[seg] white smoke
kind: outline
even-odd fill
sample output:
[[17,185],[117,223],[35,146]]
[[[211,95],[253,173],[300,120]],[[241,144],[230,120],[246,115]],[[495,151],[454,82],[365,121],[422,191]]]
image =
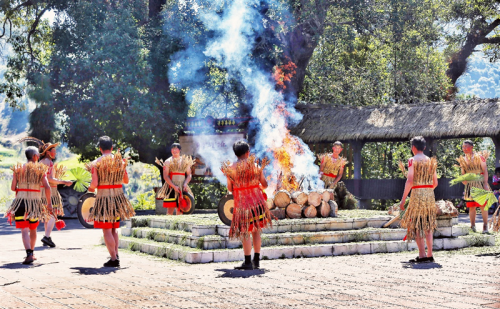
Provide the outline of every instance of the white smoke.
[[[203,61],[201,55],[209,59],[215,59],[222,67],[226,69],[231,78],[238,78],[250,95],[248,104],[252,105],[252,117],[258,120],[255,148],[251,150],[261,157],[267,156],[271,161],[275,158],[270,150],[282,147],[288,130],[288,126],[296,123],[302,119],[302,115],[294,108],[295,100],[286,102],[282,94],[276,90],[274,80],[270,72],[265,72],[260,69],[251,56],[255,39],[264,29],[262,16],[258,9],[262,1],[250,0],[235,0],[233,1],[186,1],[182,2],[183,9],[192,13],[203,25],[207,29],[216,34],[204,42],[199,42],[195,45],[190,44],[194,41],[190,39],[184,41],[186,49],[174,55],[169,74],[170,81],[180,87],[189,87],[191,92],[200,86],[195,83],[200,77],[195,75],[202,70]],[[318,178],[319,168],[315,163],[315,157],[307,145],[298,138],[304,152],[295,154],[292,171],[298,180],[304,177],[312,188],[323,187],[323,182]],[[218,166],[212,166],[212,170],[218,170],[221,161],[230,159],[227,155],[208,150],[204,154],[201,148],[200,153],[203,158],[209,158],[211,164],[218,162]],[[277,106],[285,104],[287,115],[276,113]],[[214,4],[223,6],[223,13],[218,13],[213,8]],[[270,176],[276,181],[277,171],[271,171]],[[187,72],[196,76],[190,76]],[[273,4],[272,0],[268,4]]]

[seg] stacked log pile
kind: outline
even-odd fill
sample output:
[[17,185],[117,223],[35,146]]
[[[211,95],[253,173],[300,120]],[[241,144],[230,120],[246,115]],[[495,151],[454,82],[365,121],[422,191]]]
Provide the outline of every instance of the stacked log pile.
[[335,198],[335,194],[334,190],[326,190],[307,192],[303,192],[299,191],[291,193],[285,190],[280,190],[275,194],[274,199],[267,201],[274,216],[280,219],[288,218],[291,219],[307,218],[322,217],[337,217],[338,207]]

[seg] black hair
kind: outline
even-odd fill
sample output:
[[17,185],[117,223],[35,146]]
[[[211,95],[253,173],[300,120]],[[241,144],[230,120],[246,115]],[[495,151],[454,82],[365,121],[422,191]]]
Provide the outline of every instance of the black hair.
[[182,150],[182,148],[180,144],[181,143],[173,143],[170,148],[172,149],[175,148],[179,148],[177,149]]
[[31,161],[35,155],[39,155],[39,152],[37,147],[33,146],[30,146],[25,149],[25,155],[28,161]]
[[245,154],[250,150],[250,146],[249,145],[246,141],[242,140],[238,141],[233,144],[233,150],[235,154],[238,158]]
[[500,172],[500,167],[496,167],[495,170],[495,174],[499,172]]
[[410,142],[411,142],[411,146],[415,146],[415,148],[419,151],[424,151],[425,147],[426,147],[426,143],[425,139],[421,136],[415,136],[417,137],[413,137]]
[[343,144],[339,141],[337,141],[333,143],[333,146],[339,146],[343,148]]
[[469,145],[473,147],[474,147],[474,142],[470,140],[466,140],[462,143],[465,144]]
[[110,137],[106,136],[103,136],[99,138],[98,146],[104,151],[111,150],[113,146],[112,140]]

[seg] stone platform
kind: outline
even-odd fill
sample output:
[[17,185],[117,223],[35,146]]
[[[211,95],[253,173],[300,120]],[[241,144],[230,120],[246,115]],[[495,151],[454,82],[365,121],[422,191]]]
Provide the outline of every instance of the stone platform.
[[[415,242],[402,241],[407,231],[398,227],[380,228],[393,217],[373,211],[341,211],[338,218],[287,219],[273,222],[273,227],[265,230],[262,236],[261,258],[268,259],[384,253],[408,251],[417,249]],[[121,231],[120,248],[125,248],[188,263],[201,263],[235,261],[244,259],[240,241],[229,239],[229,227],[223,224],[215,215],[165,216],[144,216],[132,218]],[[474,246],[483,246],[494,245],[495,239],[493,235],[470,234],[467,226],[458,224],[458,218],[438,217],[438,228],[434,234],[434,250],[448,250]]]

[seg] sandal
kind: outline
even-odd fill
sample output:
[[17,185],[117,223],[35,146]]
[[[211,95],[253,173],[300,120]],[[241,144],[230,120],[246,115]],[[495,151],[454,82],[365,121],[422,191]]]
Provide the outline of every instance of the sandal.
[[417,257],[414,259],[409,260],[410,263],[421,263],[426,261],[428,259],[425,257],[423,258]]

